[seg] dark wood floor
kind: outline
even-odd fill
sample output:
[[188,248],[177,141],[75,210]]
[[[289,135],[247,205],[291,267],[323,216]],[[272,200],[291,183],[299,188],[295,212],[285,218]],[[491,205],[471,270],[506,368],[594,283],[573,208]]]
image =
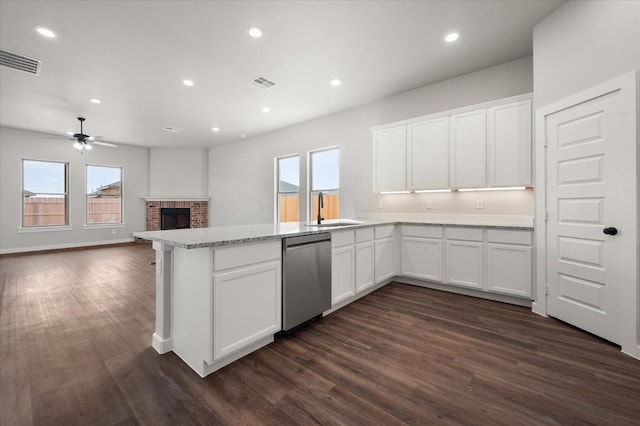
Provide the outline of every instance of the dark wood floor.
[[201,380],[174,353],[159,355],[149,346],[154,326],[154,253],[146,243],[103,248],[0,257],[0,421],[1,425],[220,424],[317,424],[382,425],[403,424],[564,424],[638,425],[640,421],[640,362],[623,354],[613,345],[552,319],[539,317],[524,308],[393,283],[285,339],[280,340]]

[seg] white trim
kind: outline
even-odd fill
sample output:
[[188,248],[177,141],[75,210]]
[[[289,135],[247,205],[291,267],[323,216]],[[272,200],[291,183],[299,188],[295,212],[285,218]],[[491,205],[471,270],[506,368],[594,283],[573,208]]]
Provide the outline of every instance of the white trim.
[[133,242],[134,238],[130,236],[129,238],[88,242],[73,243],[38,246],[14,248],[4,249],[0,250],[0,254],[6,254],[21,253],[39,251],[54,250],[70,248],[88,247]]
[[527,93],[510,97],[493,100],[473,105],[466,106],[458,108],[426,115],[385,124],[372,127],[369,128],[373,132],[393,127],[402,126],[435,119],[457,114],[469,112],[480,109],[484,109],[508,103],[530,100],[533,98],[533,93]]
[[40,232],[61,231],[72,231],[72,225],[60,225],[58,226],[41,226],[25,227],[21,227],[17,229],[18,233],[36,233]]
[[208,197],[196,196],[160,196],[142,195],[138,197],[147,201],[208,201],[212,198]]
[[83,225],[83,229],[104,229],[119,228],[123,228],[127,226],[127,224],[123,222],[118,222],[116,223],[109,223],[85,224]]
[[163,339],[156,333],[154,333],[152,339],[152,346],[159,354],[163,354],[173,350],[173,342],[172,338]]

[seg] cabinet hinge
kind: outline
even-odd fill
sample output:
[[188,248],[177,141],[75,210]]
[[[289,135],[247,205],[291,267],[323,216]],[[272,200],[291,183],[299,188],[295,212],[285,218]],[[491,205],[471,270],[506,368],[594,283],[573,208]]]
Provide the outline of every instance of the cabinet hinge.
[[545,136],[544,141],[544,147],[546,148],[548,145],[548,137]]
[[549,294],[549,289],[548,285],[545,285],[545,296]]
[[547,222],[549,217],[549,215],[548,211],[545,211],[544,221]]

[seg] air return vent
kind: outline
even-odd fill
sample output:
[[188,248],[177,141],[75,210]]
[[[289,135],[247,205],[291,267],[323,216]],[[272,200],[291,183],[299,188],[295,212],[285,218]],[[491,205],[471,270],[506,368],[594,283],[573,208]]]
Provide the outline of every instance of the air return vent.
[[41,61],[4,50],[0,50],[0,65],[6,66],[14,69],[27,72],[35,75],[39,75],[40,69]]
[[252,84],[253,84],[263,89],[267,89],[275,85],[275,83],[263,77],[259,77],[254,80],[253,80]]

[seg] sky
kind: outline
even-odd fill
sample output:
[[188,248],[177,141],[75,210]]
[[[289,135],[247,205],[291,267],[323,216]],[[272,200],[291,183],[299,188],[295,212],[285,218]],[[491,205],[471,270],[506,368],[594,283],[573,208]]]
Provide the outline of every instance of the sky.
[[[36,193],[64,193],[65,189],[65,176],[64,171],[65,163],[47,162],[42,161],[24,160],[24,189]],[[89,166],[87,170],[88,192],[92,192],[99,187],[115,182],[120,180],[120,168],[96,166]]]
[[[333,150],[320,151],[312,153],[312,170],[313,186],[312,190],[323,190],[339,188],[339,149],[331,149]],[[280,180],[299,186],[299,156],[283,158],[279,160],[279,172]]]

